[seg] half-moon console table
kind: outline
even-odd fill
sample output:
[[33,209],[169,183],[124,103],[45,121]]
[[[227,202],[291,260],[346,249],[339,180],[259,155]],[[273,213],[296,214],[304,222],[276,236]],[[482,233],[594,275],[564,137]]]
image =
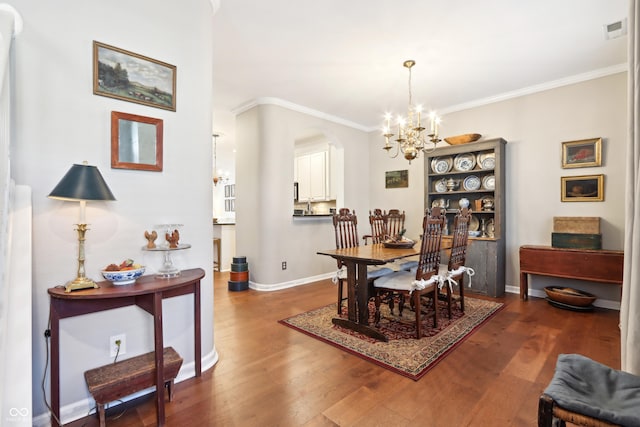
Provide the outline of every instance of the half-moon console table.
[[623,279],[623,270],[624,252],[611,250],[592,250],[557,248],[546,246],[521,246],[519,251],[520,259],[520,297],[525,301],[528,297],[528,274],[541,275],[622,285]]
[[162,299],[194,293],[194,350],[195,372],[197,377],[201,376],[201,317],[200,282],[206,273],[200,268],[182,271],[178,277],[170,278],[158,278],[154,275],[146,275],[139,278],[134,284],[117,286],[107,281],[98,282],[99,287],[66,293],[64,286],[49,288],[51,319],[50,333],[51,357],[51,390],[52,426],[57,426],[60,415],[60,374],[59,323],[60,319],[133,305],[136,305],[151,314],[154,318],[155,374],[157,418],[157,425],[162,427],[165,423],[164,398],[164,385],[163,328]]

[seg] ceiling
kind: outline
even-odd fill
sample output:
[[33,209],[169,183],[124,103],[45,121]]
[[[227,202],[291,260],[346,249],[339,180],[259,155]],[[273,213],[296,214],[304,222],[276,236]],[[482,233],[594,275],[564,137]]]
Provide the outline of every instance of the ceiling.
[[408,102],[408,70],[401,65],[407,58],[417,61],[412,70],[413,101],[427,109],[445,113],[523,93],[624,70],[627,36],[606,40],[604,26],[627,18],[628,0],[304,0],[221,0],[214,18],[214,130],[234,136],[232,114],[258,98],[275,98],[343,120],[365,130],[380,129],[385,112],[405,113]]

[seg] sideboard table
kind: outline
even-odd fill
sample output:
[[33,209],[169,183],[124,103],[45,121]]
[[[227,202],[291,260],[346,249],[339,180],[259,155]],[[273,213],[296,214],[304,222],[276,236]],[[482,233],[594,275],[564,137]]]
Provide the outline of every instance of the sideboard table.
[[528,274],[543,275],[564,278],[622,285],[624,252],[612,250],[593,250],[556,248],[548,246],[533,246],[528,245],[520,247],[520,297],[525,301],[528,297]]
[[50,296],[51,323],[50,327],[51,363],[51,392],[52,426],[57,426],[60,415],[60,372],[59,325],[60,319],[133,305],[136,305],[154,316],[154,342],[156,374],[156,393],[157,425],[162,427],[165,423],[164,398],[164,385],[163,328],[162,299],[194,293],[194,348],[195,372],[197,377],[201,376],[201,317],[200,282],[206,273],[200,268],[182,271],[178,277],[170,278],[158,278],[154,275],[141,276],[133,285],[115,286],[109,281],[98,282],[99,288],[82,290],[66,293],[63,286],[47,289]]

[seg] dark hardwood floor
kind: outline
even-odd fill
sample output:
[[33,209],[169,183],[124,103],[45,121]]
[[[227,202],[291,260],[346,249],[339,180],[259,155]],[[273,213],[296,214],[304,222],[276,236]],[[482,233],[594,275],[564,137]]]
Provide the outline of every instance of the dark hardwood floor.
[[[552,307],[543,299],[532,298],[523,303],[516,294],[508,294],[500,300],[507,304],[503,310],[472,335],[417,382],[398,375],[277,323],[280,319],[334,302],[337,288],[329,280],[275,292],[230,292],[227,288],[228,273],[215,273],[215,344],[219,357],[218,363],[199,378],[176,383],[174,401],[166,404],[167,426],[377,426],[537,426],[537,399],[551,378],[558,353],[580,353],[616,369],[620,367],[620,337],[617,311],[598,309],[592,312],[573,312]],[[156,422],[154,401],[150,395],[107,410],[108,427],[153,426]],[[98,426],[97,417],[91,416],[68,425],[75,426]]]

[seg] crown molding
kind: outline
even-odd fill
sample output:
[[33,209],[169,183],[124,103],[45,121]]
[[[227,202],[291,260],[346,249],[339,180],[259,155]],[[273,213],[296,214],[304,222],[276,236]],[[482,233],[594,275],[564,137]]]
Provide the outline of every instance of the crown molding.
[[513,91],[452,106],[441,109],[439,112],[442,115],[478,107],[515,98],[565,86],[599,78],[628,71],[628,63],[623,63],[612,66],[556,80],[537,85],[527,87]]
[[[624,63],[540,84],[531,86],[485,98],[480,99],[440,109],[439,112],[443,116],[447,114],[487,105],[507,100],[578,83],[628,71],[628,63]],[[274,105],[346,126],[366,132],[371,132],[380,130],[378,126],[367,126],[360,124],[316,110],[293,103],[276,97],[261,97],[241,105],[230,111],[235,115],[239,114],[259,105]]]
[[246,111],[259,105],[273,105],[282,107],[287,109],[305,114],[342,125],[366,132],[370,132],[371,128],[351,121],[316,110],[287,101],[279,98],[271,97],[261,97],[241,105],[230,112],[236,115]]

